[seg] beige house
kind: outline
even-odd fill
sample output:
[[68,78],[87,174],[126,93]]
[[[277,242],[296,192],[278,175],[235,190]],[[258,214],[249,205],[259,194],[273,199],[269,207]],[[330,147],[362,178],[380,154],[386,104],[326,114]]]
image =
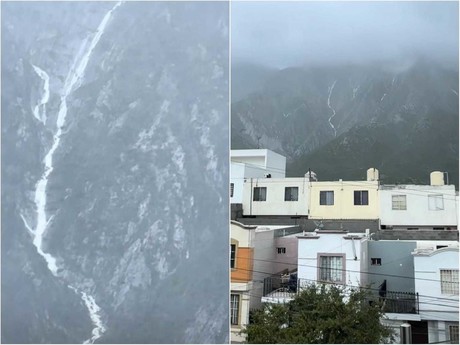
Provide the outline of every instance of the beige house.
[[309,209],[309,219],[379,219],[379,197],[378,193],[379,189],[378,170],[370,167],[367,172],[367,181],[326,181],[318,182],[314,181],[310,182]]

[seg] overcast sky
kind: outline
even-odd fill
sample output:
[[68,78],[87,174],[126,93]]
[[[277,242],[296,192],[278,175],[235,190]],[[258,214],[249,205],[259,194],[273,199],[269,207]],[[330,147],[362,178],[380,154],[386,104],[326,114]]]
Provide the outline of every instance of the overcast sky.
[[458,17],[458,2],[290,2],[232,2],[232,12],[231,23],[232,58],[234,62],[245,61],[281,68],[306,64],[364,62],[379,60],[394,60],[398,61],[409,60],[421,55],[430,57],[443,62],[458,62],[458,49],[459,40]]

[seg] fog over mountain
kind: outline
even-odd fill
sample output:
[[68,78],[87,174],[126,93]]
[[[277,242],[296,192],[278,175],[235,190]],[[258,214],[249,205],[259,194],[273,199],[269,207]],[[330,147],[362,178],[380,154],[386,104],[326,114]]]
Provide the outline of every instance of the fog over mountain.
[[429,183],[429,173],[435,170],[448,171],[451,183],[458,184],[458,3],[454,2],[274,2],[261,2],[247,3],[232,3],[232,148],[268,148],[287,156],[287,172],[289,176],[303,176],[309,168],[315,171],[320,179],[364,179],[366,168],[373,167],[381,170],[381,179],[386,183]]
[[403,2],[361,2],[278,2],[232,2],[232,62],[248,62],[270,67],[281,68],[300,66],[306,66],[351,64],[388,61],[404,64],[411,63],[419,57],[428,57],[433,60],[454,66],[458,64],[458,2],[417,2],[413,1]]
[[221,343],[228,342],[228,220],[228,5],[224,3],[100,2],[2,2],[2,343]]

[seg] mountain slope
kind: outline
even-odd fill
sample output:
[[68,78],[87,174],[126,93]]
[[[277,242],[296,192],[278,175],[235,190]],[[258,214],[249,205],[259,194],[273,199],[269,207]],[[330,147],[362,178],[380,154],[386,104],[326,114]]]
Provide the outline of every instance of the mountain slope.
[[[401,67],[390,64],[312,68],[292,68],[281,71],[267,81],[263,88],[244,99],[232,104],[232,148],[269,148],[288,157],[288,173],[292,176],[301,176],[311,167],[322,178],[339,178],[323,171],[341,171],[348,176],[363,178],[362,170],[371,166],[387,169],[388,182],[395,182],[405,178],[423,178],[425,170],[447,169],[454,176],[458,176],[458,131],[458,83],[458,71],[445,69],[430,62],[421,60]],[[403,164],[409,158],[420,157],[413,170]]]

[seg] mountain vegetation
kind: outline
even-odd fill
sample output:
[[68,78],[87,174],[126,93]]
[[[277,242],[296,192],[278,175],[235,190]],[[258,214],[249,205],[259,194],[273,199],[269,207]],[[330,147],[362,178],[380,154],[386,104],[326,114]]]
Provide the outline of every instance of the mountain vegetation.
[[[240,99],[232,103],[232,149],[267,148],[287,156],[287,176],[303,176],[309,168],[316,172],[320,180],[335,179],[363,179],[367,168],[374,167],[380,170],[382,180],[386,183],[429,183],[429,172],[436,170],[448,172],[449,182],[458,185],[458,100],[458,69],[447,68],[426,60],[417,60],[416,62],[401,64],[373,64],[358,66],[301,67],[267,72],[267,78],[261,87],[253,89]],[[232,72],[233,94],[243,78],[237,66]],[[264,79],[259,75],[258,80]]]

